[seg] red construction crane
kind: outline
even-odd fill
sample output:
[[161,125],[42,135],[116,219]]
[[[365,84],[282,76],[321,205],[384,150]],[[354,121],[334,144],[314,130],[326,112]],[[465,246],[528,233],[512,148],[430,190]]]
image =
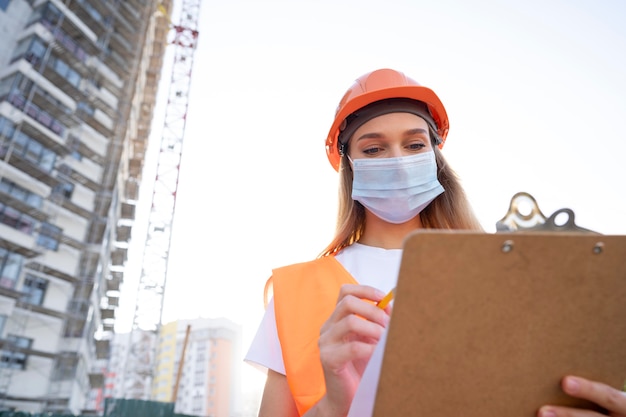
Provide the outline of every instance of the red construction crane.
[[175,210],[180,167],[186,123],[193,64],[198,38],[198,24],[201,0],[182,0],[180,11],[180,22],[177,26],[169,22],[173,38],[170,43],[173,47],[173,64],[158,156],[142,263],[142,267],[137,293],[128,353],[124,370],[124,398],[150,400],[153,375],[156,343],[161,323],[171,241],[172,228]]

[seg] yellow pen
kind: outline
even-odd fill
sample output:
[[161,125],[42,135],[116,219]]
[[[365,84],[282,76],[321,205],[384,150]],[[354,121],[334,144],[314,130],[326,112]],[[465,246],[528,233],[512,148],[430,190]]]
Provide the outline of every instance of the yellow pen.
[[394,297],[395,293],[395,288],[393,288],[390,292],[383,297],[376,305],[378,307],[382,309],[383,309],[391,302]]

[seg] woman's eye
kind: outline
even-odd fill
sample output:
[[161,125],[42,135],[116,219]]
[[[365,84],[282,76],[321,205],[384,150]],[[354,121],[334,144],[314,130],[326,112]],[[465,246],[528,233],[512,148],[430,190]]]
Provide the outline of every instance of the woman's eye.
[[373,155],[379,152],[380,152],[381,148],[376,147],[372,147],[370,148],[364,149],[362,152],[368,155]]
[[416,142],[418,143],[412,143],[407,147],[412,150],[419,150],[424,148],[425,146],[425,144],[421,142]]

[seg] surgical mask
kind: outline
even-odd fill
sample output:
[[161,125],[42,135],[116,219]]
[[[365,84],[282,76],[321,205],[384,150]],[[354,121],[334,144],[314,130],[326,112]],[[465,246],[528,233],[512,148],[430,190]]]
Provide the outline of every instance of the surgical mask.
[[352,196],[353,200],[358,201],[378,217],[390,223],[400,224],[409,221],[417,215],[444,190],[437,178],[437,168],[434,151],[430,151],[414,155],[391,158],[368,158],[352,160],[353,174],[353,183]]

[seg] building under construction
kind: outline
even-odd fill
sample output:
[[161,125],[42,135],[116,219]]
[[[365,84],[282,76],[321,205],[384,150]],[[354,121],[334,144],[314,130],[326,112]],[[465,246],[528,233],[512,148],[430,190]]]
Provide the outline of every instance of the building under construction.
[[169,27],[168,18],[156,10],[171,11],[171,0],[0,0],[0,33],[3,41],[0,50],[0,409],[88,414],[87,395],[103,383],[102,370],[106,365],[134,217]]

